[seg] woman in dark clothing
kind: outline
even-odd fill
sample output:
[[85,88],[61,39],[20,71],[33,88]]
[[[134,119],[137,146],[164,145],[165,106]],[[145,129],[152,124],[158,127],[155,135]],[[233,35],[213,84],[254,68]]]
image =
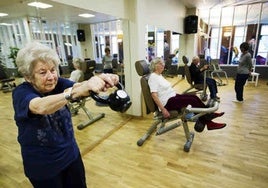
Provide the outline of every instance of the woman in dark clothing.
[[[193,80],[195,84],[204,84],[204,77],[203,72],[208,69],[208,65],[204,65],[203,67],[199,68],[200,60],[201,59],[197,56],[195,56],[194,58],[193,56],[192,62],[189,68],[192,80]],[[221,99],[217,96],[218,91],[216,81],[212,78],[206,77],[206,83],[210,91],[210,98],[213,99],[217,100]]]
[[36,188],[46,188],[50,187],[57,188],[69,187],[86,188],[85,170],[78,146],[75,140],[70,110],[66,107],[69,100],[81,97],[85,97],[89,95],[92,90],[97,93],[104,91],[118,83],[119,79],[117,75],[109,74],[102,74],[99,76],[95,76],[86,81],[79,83],[75,83],[67,79],[59,77],[59,65],[60,61],[56,52],[48,47],[39,43],[31,43],[19,51],[17,56],[16,63],[18,67],[18,71],[23,75],[26,81],[15,88],[12,93],[13,105],[15,112],[14,118],[18,127],[18,142],[20,143],[25,175],[27,176],[32,184]]
[[249,77],[253,66],[252,65],[252,60],[251,55],[248,50],[249,50],[249,45],[247,42],[243,42],[240,46],[240,49],[242,53],[239,60],[239,65],[238,65],[236,77],[235,81],[235,85],[236,99],[232,101],[238,103],[243,103],[244,99],[243,96],[244,86],[246,82]]

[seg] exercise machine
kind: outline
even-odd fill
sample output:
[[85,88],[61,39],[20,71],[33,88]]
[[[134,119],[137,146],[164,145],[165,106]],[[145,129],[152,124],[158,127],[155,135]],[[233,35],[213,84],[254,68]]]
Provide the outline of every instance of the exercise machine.
[[184,109],[180,111],[170,111],[171,118],[163,118],[162,113],[160,112],[151,95],[150,89],[148,84],[148,80],[150,75],[150,71],[149,66],[145,60],[139,60],[141,61],[136,61],[135,66],[137,72],[140,77],[141,75],[140,82],[143,96],[146,108],[146,114],[154,113],[154,120],[152,124],[147,131],[137,142],[137,146],[142,146],[146,140],[148,140],[151,135],[156,131],[156,135],[161,135],[169,131],[178,127],[182,126],[184,130],[186,141],[184,145],[184,151],[189,153],[194,137],[194,132],[189,131],[188,122],[190,121],[195,122],[200,117],[206,114],[212,113],[218,110],[219,106],[219,102],[210,99],[207,103],[208,108],[193,108],[189,105]]

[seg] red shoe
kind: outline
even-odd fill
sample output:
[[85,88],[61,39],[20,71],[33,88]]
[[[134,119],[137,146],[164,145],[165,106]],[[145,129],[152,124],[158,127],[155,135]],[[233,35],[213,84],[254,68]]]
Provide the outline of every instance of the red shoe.
[[222,117],[220,116],[224,115],[225,112],[220,112],[222,113],[212,113],[211,115],[211,119],[217,118],[218,117]]
[[211,121],[207,121],[206,125],[207,123],[207,129],[210,130],[220,129],[225,127],[227,125],[224,123],[218,123]]

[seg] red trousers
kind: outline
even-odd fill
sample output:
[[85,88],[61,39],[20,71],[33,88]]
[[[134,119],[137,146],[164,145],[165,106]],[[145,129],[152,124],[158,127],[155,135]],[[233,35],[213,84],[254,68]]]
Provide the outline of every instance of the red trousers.
[[176,94],[176,96],[170,98],[165,106],[165,107],[168,111],[172,110],[176,110],[180,111],[183,108],[188,107],[186,106],[191,105],[193,107],[202,108],[206,108],[205,104],[196,96],[195,95],[185,94],[179,95],[181,94]]

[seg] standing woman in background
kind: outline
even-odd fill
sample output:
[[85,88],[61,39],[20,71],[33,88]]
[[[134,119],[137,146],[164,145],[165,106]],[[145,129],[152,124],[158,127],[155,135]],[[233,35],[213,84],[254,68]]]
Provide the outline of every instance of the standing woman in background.
[[240,46],[241,53],[242,53],[239,60],[239,64],[237,69],[237,73],[235,81],[235,85],[236,99],[232,102],[243,103],[244,99],[243,96],[244,86],[246,82],[250,75],[252,68],[252,58],[250,53],[249,52],[249,45],[247,42],[243,42]]
[[113,60],[113,58],[110,53],[110,50],[107,46],[105,49],[105,54],[102,60],[103,65],[104,69],[104,73],[113,73],[112,58]]

